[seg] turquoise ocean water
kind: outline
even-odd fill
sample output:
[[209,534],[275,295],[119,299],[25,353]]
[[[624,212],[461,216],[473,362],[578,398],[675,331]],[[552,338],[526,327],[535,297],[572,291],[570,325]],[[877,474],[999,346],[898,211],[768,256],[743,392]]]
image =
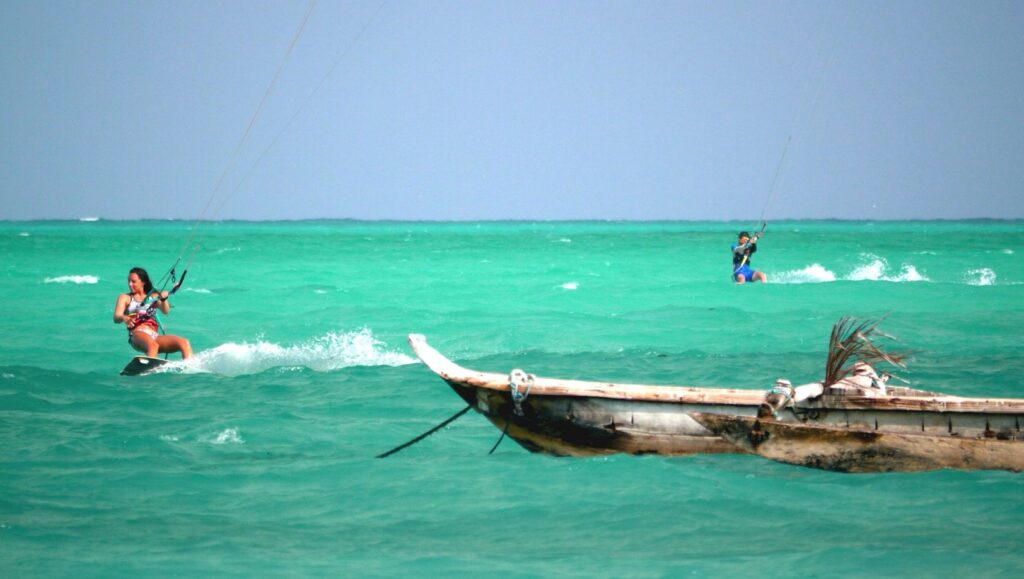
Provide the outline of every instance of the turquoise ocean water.
[[187,240],[191,222],[86,222],[0,222],[0,576],[224,576],[283,575],[721,576],[946,575],[1018,576],[1024,563],[1024,476],[1012,473],[943,471],[911,474],[847,475],[786,466],[747,456],[561,458],[530,454],[508,440],[487,456],[501,433],[474,412],[400,454],[381,460],[374,456],[427,430],[463,406],[446,385],[415,360],[404,339],[408,333],[424,333],[433,346],[466,367],[503,373],[517,367],[542,376],[765,389],[779,376],[800,383],[820,378],[829,328],[842,315],[889,315],[883,327],[915,353],[906,376],[917,387],[970,396],[1024,397],[1024,362],[1019,349],[1024,319],[1024,222],[771,222],[753,264],[769,274],[769,285],[731,285],[729,248],[741,223],[378,223],[335,221],[208,224],[188,279],[165,320],[168,331],[190,337],[198,356],[159,374],[134,379],[117,375],[133,353],[110,316],[131,266],[143,266],[159,278]]

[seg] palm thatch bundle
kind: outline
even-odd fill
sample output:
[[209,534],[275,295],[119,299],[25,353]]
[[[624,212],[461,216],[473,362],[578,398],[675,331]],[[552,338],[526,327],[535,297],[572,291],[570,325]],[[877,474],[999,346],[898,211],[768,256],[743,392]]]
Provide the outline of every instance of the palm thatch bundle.
[[883,318],[862,320],[844,316],[833,326],[830,338],[823,385],[827,387],[833,385],[851,374],[856,362],[862,362],[873,366],[877,363],[884,362],[903,368],[906,355],[886,352],[872,341],[878,337],[893,338],[877,329]]

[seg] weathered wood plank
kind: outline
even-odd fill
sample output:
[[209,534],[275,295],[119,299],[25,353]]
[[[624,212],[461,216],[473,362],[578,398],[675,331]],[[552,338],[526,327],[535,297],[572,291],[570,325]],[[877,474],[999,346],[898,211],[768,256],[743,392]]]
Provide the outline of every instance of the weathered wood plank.
[[984,438],[892,433],[879,431],[850,430],[811,424],[788,423],[753,417],[719,415],[706,413],[693,413],[694,418],[712,431],[747,451],[776,461],[814,468],[847,472],[919,471],[946,468],[973,470],[977,469],[1024,470],[1024,446],[1019,442]]

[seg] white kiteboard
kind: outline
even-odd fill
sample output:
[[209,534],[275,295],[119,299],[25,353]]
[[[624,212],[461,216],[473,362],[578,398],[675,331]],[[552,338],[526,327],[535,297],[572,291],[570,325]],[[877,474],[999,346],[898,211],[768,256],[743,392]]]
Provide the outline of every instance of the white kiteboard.
[[151,358],[143,356],[137,356],[130,361],[119,374],[126,376],[135,376],[144,374],[150,372],[170,361],[158,358]]

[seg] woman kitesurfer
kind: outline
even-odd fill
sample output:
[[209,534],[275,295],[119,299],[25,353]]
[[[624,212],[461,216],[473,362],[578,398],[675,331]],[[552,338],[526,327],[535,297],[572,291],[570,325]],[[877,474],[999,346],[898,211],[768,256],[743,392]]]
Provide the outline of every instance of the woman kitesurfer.
[[741,284],[747,281],[756,281],[767,282],[767,276],[762,272],[751,269],[750,262],[750,256],[758,250],[756,244],[760,233],[756,234],[752,239],[747,231],[741,231],[738,235],[738,243],[732,245],[733,259],[733,277],[736,283]]
[[172,335],[160,335],[159,321],[155,317],[155,310],[168,314],[171,306],[168,301],[169,291],[154,292],[152,282],[144,268],[136,267],[130,270],[128,277],[129,292],[118,296],[113,315],[113,323],[124,323],[128,330],[130,343],[135,350],[145,353],[147,357],[154,358],[160,353],[181,352],[183,360],[192,356],[192,350],[189,341],[183,337]]

